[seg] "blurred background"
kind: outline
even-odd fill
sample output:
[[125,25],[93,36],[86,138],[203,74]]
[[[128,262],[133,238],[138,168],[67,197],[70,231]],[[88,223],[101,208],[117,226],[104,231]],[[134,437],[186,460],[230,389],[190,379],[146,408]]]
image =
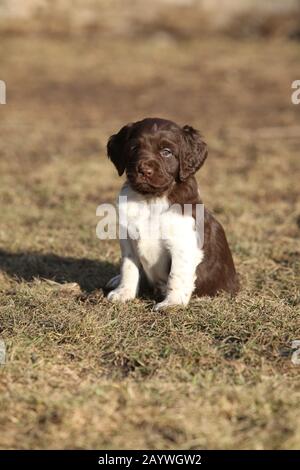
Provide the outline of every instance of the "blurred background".
[[[300,209],[299,194],[300,105],[291,104],[292,82],[300,78],[300,0],[49,0],[0,0],[0,79],[6,82],[7,104],[0,106],[0,333],[6,344],[8,364],[0,378],[0,390],[3,403],[0,421],[6,432],[1,434],[0,446],[7,448],[92,448],[292,448],[299,448],[299,373],[289,359],[291,341],[299,338],[299,252]],[[124,124],[149,116],[169,118],[182,125],[189,124],[200,130],[208,144],[209,157],[197,177],[204,202],[224,225],[241,279],[242,290],[236,301],[220,296],[171,315],[152,316],[151,301],[138,301],[128,306],[111,306],[102,295],[101,287],[118,270],[119,250],[117,241],[101,241],[96,238],[96,207],[102,202],[114,202],[121,182],[106,155],[106,140]]]
[[139,0],[24,0],[0,0],[1,79],[7,81],[9,106],[1,111],[1,122],[30,124],[38,112],[41,127],[51,116],[53,128],[62,129],[62,123],[82,127],[95,126],[106,134],[126,121],[149,115],[161,115],[183,121],[196,121],[206,134],[212,129],[257,128],[261,126],[290,124],[299,110],[290,106],[290,84],[297,76],[299,63],[297,57],[300,34],[300,0],[222,0],[154,0],[150,2]]
[[[230,198],[230,204],[240,204],[239,211],[250,199],[281,203],[287,198],[295,203],[296,195],[280,196],[278,185],[284,184],[282,179],[276,183],[273,177],[285,174],[287,182],[294,175],[299,141],[299,121],[300,107],[291,103],[291,83],[299,78],[300,0],[222,0],[154,0],[150,2],[139,0],[53,0],[0,0],[0,79],[7,83],[7,104],[0,106],[1,156],[3,187],[3,201],[15,202],[13,211],[9,210],[9,218],[27,198],[32,221],[40,219],[39,204],[61,211],[72,201],[71,213],[81,210],[81,203],[91,204],[86,212],[94,212],[94,205],[105,199],[111,199],[120,183],[105,159],[107,138],[126,123],[150,116],[170,118],[183,125],[188,123],[201,130],[208,143],[211,156],[203,170],[203,191],[210,195],[210,190],[222,192],[235,173],[234,183],[242,193],[240,197]],[[101,192],[99,176],[107,175],[105,193]],[[30,238],[40,249],[45,245],[38,235]],[[11,194],[11,179],[17,187]],[[288,183],[289,191],[293,191],[293,184]],[[252,182],[245,186],[243,178]],[[211,188],[213,176],[215,189]],[[269,156],[275,152],[274,160]]]

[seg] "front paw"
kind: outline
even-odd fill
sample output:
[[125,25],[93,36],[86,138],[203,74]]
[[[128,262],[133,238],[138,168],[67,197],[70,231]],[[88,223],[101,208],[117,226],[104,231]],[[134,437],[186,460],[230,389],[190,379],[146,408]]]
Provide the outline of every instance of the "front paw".
[[109,301],[116,302],[125,302],[129,300],[131,300],[135,298],[135,294],[133,293],[128,289],[124,287],[119,287],[108,293],[107,298]]
[[161,302],[157,303],[154,307],[154,311],[157,311],[165,309],[169,307],[181,306],[185,306],[188,304],[188,300],[187,302],[180,300],[175,300],[166,298],[166,299]]

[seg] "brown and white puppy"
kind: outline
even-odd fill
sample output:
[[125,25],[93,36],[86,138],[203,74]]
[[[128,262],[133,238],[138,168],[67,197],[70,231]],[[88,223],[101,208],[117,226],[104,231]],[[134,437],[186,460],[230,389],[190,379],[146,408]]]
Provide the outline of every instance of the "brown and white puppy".
[[[207,147],[197,130],[189,126],[180,127],[172,121],[156,118],[148,118],[125,126],[116,134],[110,137],[107,147],[108,155],[117,169],[120,176],[126,171],[127,180],[121,190],[120,195],[125,202],[119,202],[119,208],[126,212],[128,222],[136,235],[120,241],[122,256],[121,274],[109,281],[107,289],[112,289],[107,296],[112,301],[125,301],[135,298],[138,293],[141,274],[145,273],[148,280],[163,295],[163,300],[156,305],[155,310],[173,305],[187,305],[193,292],[198,296],[214,296],[220,291],[226,291],[234,295],[238,290],[238,280],[232,257],[223,228],[206,208],[203,213],[204,227],[200,244],[195,219],[198,205],[202,204],[194,174],[203,164],[207,156]],[[163,237],[149,237],[145,229],[153,217],[153,205],[158,208],[159,226]],[[193,210],[187,214],[173,210],[174,205],[182,207],[189,205]],[[142,202],[143,211],[138,210]]]

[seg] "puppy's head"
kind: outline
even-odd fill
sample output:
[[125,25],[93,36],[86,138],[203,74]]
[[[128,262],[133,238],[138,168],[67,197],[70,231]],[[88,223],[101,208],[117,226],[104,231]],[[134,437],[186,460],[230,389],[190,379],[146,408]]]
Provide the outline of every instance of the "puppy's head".
[[198,131],[189,126],[180,127],[172,121],[156,118],[148,118],[138,122],[127,124],[116,134],[110,137],[107,146],[107,154],[116,167],[120,176],[126,171],[127,177],[133,189],[144,194],[161,194],[171,188],[175,182],[185,181],[201,167],[207,157],[207,148]]

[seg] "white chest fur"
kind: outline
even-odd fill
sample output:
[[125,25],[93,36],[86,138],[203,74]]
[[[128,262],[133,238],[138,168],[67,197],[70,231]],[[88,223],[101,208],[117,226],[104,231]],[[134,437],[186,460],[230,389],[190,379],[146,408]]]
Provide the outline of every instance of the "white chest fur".
[[[127,253],[129,244],[136,258],[143,269],[149,281],[155,285],[160,286],[167,285],[169,274],[177,279],[172,288],[182,289],[182,283],[192,283],[192,291],[195,278],[196,267],[201,261],[204,253],[198,247],[194,219],[188,215],[183,215],[177,210],[171,207],[166,197],[154,198],[146,198],[133,190],[129,185],[125,183],[119,195],[119,204],[120,224],[125,223],[128,228],[129,240],[123,240],[123,245]],[[170,267],[176,265],[175,277]]]

